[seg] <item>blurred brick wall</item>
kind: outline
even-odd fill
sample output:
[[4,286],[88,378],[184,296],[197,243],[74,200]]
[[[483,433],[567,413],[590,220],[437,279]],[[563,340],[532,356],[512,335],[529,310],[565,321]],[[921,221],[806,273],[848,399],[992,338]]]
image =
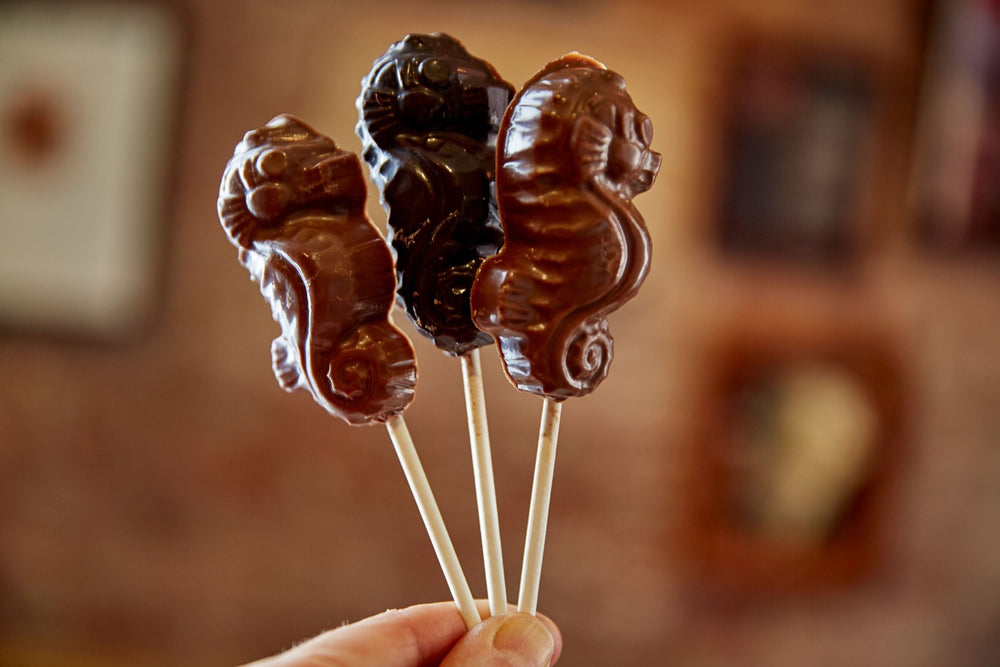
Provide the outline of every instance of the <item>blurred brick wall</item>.
[[[920,14],[912,3],[774,1],[751,9],[737,2],[518,4],[487,14],[485,4],[441,2],[419,8],[391,2],[366,11],[353,3],[300,0],[285,2],[179,2],[191,34],[175,189],[164,245],[165,278],[158,319],[147,335],[121,346],[102,346],[9,333],[0,343],[0,663],[23,665],[84,663],[89,654],[100,664],[228,664],[260,657],[316,632],[391,607],[447,598],[447,591],[386,435],[381,428],[351,428],[328,417],[304,395],[285,395],[274,383],[267,352],[276,327],[214,219],[220,171],[243,132],[281,112],[296,113],[352,151],[357,84],[376,55],[406,32],[447,31],[518,85],[543,63],[573,49],[589,53],[625,75],[636,104],[653,118],[664,165],[654,190],[636,199],[654,238],[654,268],[640,296],[612,318],[617,353],[610,377],[593,396],[566,404],[539,608],[561,624],[568,665],[843,665],[991,667],[1000,659],[1000,483],[1000,316],[996,257],[973,259],[929,253],[914,243],[905,208],[913,97],[921,40]],[[692,478],[687,475],[699,386],[714,342],[743,318],[835,326],[851,319],[870,320],[902,358],[906,395],[904,457],[881,527],[881,565],[860,583],[818,593],[774,596],[709,595],[690,574],[678,544]],[[710,240],[719,134],[716,119],[728,44],[745,32],[843,46],[875,62],[894,98],[888,160],[879,171],[878,232],[854,273],[834,278],[723,259]],[[422,379],[407,419],[475,593],[485,596],[458,364],[415,337]],[[484,363],[509,589],[516,592],[540,403],[511,389],[489,349]]]

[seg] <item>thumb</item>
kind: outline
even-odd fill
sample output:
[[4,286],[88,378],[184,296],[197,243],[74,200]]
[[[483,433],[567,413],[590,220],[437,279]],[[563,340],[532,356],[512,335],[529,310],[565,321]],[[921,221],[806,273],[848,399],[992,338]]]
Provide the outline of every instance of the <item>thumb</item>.
[[547,624],[540,618],[524,613],[513,613],[489,618],[468,632],[453,648],[442,662],[440,667],[452,667],[460,665],[480,665],[494,667],[549,667],[558,656],[557,649],[562,647],[558,630],[551,622]]

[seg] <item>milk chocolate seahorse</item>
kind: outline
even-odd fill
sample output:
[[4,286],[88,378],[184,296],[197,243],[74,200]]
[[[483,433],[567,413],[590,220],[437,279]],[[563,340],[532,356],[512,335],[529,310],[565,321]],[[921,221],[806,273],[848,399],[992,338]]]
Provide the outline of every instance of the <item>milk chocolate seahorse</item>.
[[239,257],[269,303],[282,332],[271,344],[273,370],[284,390],[306,389],[324,409],[354,425],[381,422],[403,411],[412,400],[417,379],[414,353],[408,338],[389,321],[395,283],[391,255],[381,235],[365,214],[366,193],[360,160],[296,118],[283,114],[262,127],[246,133],[224,170],[217,207],[220,220],[231,242],[239,249]]
[[503,119],[498,141],[497,199],[505,236],[503,250],[482,264],[472,291],[473,321],[496,338],[508,376],[520,389],[558,400],[591,393],[606,376],[614,351],[606,317],[635,295],[648,272],[651,248],[646,224],[630,199],[652,186],[661,158],[649,148],[653,130],[650,120],[636,108],[626,89],[624,79],[589,57],[573,53],[547,65],[521,89]]

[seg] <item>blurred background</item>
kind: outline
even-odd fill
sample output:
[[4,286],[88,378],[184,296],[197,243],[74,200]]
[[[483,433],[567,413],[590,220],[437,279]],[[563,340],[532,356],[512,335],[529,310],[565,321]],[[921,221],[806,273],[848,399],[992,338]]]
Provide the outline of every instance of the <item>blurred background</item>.
[[[330,627],[393,607],[448,598],[448,592],[384,429],[350,427],[328,416],[306,395],[280,392],[269,366],[269,346],[278,329],[216,221],[215,201],[223,166],[244,132],[285,111],[299,116],[353,152],[359,80],[388,45],[409,32],[448,31],[517,87],[546,62],[576,49],[624,74],[637,106],[652,118],[663,164],[654,189],[636,199],[654,239],[654,265],[640,295],[611,318],[617,354],[609,377],[593,395],[565,405],[539,607],[562,626],[566,665],[992,667],[1000,663],[1000,7],[986,0],[697,1],[397,2],[178,0],[165,3],[3,2],[0,12],[0,665],[227,665],[262,657]],[[413,333],[422,375],[407,420],[475,594],[485,596],[459,365]],[[515,599],[541,403],[508,385],[493,349],[484,349],[484,368],[509,595]],[[373,198],[368,209],[381,227],[385,217]]]

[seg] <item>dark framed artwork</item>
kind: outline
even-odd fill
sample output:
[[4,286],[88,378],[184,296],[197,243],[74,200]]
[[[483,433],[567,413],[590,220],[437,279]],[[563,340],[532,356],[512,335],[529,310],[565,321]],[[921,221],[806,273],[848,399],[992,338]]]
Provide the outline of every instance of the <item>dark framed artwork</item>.
[[955,249],[1000,248],[1000,3],[995,0],[951,0],[936,3],[931,23],[928,59],[924,82],[917,145],[917,166],[914,181],[915,216],[919,237],[929,246]]
[[120,339],[141,326],[151,313],[157,296],[162,224],[173,171],[172,160],[182,54],[182,29],[170,6],[147,3],[80,2],[70,3],[6,2],[0,5],[0,327],[103,339]]
[[789,592],[799,593],[857,582],[873,571],[879,562],[888,497],[898,465],[903,423],[903,379],[890,342],[877,333],[845,332],[836,328],[800,328],[778,333],[750,326],[738,327],[715,347],[700,393],[700,410],[691,440],[690,473],[692,488],[685,516],[684,545],[695,578],[712,587],[748,593]]
[[722,248],[733,253],[783,259],[841,261],[857,250],[864,180],[870,167],[877,82],[866,62],[846,54],[763,40],[744,40],[734,49],[724,103],[718,235]]

